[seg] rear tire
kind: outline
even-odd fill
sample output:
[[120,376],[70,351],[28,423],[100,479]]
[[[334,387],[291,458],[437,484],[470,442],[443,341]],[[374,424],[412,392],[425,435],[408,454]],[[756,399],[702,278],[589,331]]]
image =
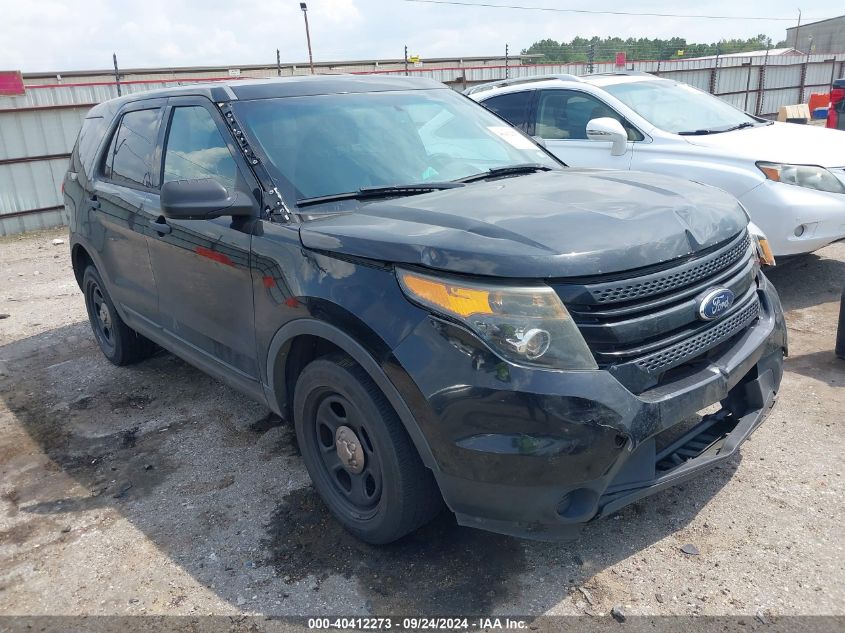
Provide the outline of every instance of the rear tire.
[[153,354],[156,348],[154,343],[127,326],[118,313],[97,270],[93,265],[89,265],[83,273],[82,288],[90,323],[99,347],[108,360],[118,366],[124,366],[144,360]]
[[294,398],[294,420],[298,442],[306,467],[319,494],[332,513],[348,531],[363,541],[373,544],[389,544],[432,520],[442,508],[442,500],[432,473],[425,467],[396,413],[367,373],[348,356],[334,355],[312,361],[301,373],[296,384]]

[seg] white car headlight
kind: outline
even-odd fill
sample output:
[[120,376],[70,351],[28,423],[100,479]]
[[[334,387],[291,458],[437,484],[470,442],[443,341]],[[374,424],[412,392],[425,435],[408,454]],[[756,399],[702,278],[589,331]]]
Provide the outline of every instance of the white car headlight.
[[769,180],[832,193],[845,193],[845,186],[837,177],[824,167],[809,165],[794,165],[764,162],[757,162],[757,166]]
[[500,356],[515,363],[555,369],[582,370],[596,370],[597,364],[573,320],[558,296],[551,287],[544,285],[527,285],[519,286],[489,282],[477,282],[437,277],[405,270],[397,269],[397,276],[403,291],[408,298],[436,313],[463,323],[492,348]]

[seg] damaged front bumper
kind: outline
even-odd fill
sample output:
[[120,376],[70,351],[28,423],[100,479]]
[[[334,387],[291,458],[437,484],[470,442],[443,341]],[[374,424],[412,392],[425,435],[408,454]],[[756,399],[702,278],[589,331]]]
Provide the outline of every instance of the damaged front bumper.
[[[762,274],[757,280],[761,311],[758,320],[693,372],[639,394],[632,393],[607,371],[553,372],[508,366],[488,356],[457,329],[443,324],[427,323],[393,352],[414,382],[419,425],[427,437],[438,466],[435,473],[445,500],[461,524],[526,538],[555,540],[575,538],[584,523],[608,515],[639,499],[686,480],[729,458],[762,422],[774,403],[782,376],[783,357],[786,351],[786,330],[777,293]],[[445,358],[444,341],[452,348],[452,357],[433,367],[425,364],[425,358]]]

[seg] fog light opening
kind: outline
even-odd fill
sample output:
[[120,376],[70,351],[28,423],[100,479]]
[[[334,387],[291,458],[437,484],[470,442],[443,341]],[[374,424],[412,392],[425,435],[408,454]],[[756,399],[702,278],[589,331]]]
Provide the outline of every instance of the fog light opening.
[[806,229],[805,225],[801,224],[801,225],[797,226],[794,231],[794,235],[797,237],[801,237],[804,233]]
[[567,493],[559,502],[557,508],[557,512],[559,516],[565,519],[573,521],[585,521],[592,517],[597,511],[597,507],[598,495],[594,490],[586,488],[580,488]]

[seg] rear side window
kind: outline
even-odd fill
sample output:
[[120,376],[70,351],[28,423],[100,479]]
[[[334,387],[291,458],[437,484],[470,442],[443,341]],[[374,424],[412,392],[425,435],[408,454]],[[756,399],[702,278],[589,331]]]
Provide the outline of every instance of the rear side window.
[[164,164],[163,183],[178,180],[184,180],[212,178],[230,189],[234,189],[237,172],[237,166],[213,118],[206,108],[199,106],[185,106],[174,108],[167,140]]
[[94,161],[95,154],[105,132],[105,122],[103,117],[90,117],[83,120],[82,124],[72,156],[71,167],[71,171],[89,173]]
[[529,120],[530,116],[529,111],[532,93],[530,90],[522,92],[510,93],[490,98],[483,102],[484,106],[509,122],[516,127],[517,127],[528,133]]
[[123,115],[120,124],[113,137],[103,165],[103,175],[117,183],[147,187],[156,187],[158,183],[154,182],[155,147],[161,116],[161,109],[155,109],[132,111]]

